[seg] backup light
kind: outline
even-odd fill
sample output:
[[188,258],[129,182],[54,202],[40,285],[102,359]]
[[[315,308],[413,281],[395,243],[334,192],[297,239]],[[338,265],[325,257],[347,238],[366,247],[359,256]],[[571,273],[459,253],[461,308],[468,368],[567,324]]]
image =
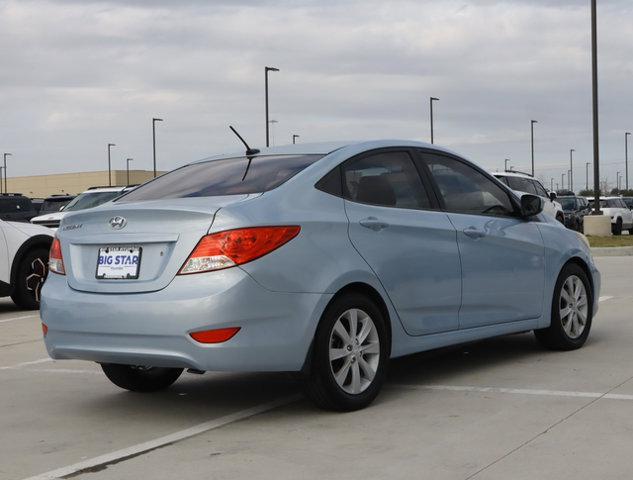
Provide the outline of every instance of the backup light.
[[65,275],[65,271],[61,247],[61,244],[58,238],[54,238],[53,242],[50,249],[49,256],[49,271],[62,275]]
[[230,230],[207,235],[202,238],[179,271],[179,275],[207,272],[228,268],[246,263],[261,257],[275,250],[291,240],[300,232],[300,226],[269,226],[267,227],[255,227]]

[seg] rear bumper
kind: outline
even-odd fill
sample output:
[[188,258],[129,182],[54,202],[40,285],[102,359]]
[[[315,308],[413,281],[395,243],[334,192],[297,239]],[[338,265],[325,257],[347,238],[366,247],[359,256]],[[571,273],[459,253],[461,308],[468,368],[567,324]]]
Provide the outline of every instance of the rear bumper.
[[[273,292],[262,287],[240,268],[234,268],[212,273],[177,277],[165,289],[155,292],[131,294],[100,294],[75,291],[69,287],[64,276],[50,274],[43,289],[41,307],[41,319],[49,328],[44,342],[50,356],[55,359],[78,359],[99,362],[187,368],[222,371],[298,371],[302,368],[321,313],[333,295]],[[197,343],[189,336],[190,332],[224,327],[241,327],[240,331],[226,343],[208,345]]]

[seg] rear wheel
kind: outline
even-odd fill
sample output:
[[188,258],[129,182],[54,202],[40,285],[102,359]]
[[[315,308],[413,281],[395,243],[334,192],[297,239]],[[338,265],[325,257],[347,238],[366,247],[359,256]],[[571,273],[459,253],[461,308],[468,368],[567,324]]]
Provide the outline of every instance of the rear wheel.
[[22,308],[31,310],[39,308],[41,288],[48,273],[48,250],[43,248],[37,248],[27,252],[22,259],[16,275],[14,289],[11,297],[15,304]]
[[323,315],[314,339],[312,362],[309,377],[306,381],[305,388],[307,396],[318,406],[325,409],[343,411],[350,411],[363,408],[370,404],[379,393],[385,377],[389,354],[386,320],[377,306],[372,300],[362,294],[352,293],[338,298],[327,308]]
[[152,367],[112,364],[101,364],[102,369],[109,380],[120,388],[136,392],[152,392],[165,389],[172,385],[179,377],[184,369],[172,368]]
[[553,296],[550,327],[534,331],[539,342],[548,348],[559,350],[571,350],[579,348],[584,345],[588,337],[592,323],[593,301],[590,283],[583,269],[574,263],[565,265],[558,278]]

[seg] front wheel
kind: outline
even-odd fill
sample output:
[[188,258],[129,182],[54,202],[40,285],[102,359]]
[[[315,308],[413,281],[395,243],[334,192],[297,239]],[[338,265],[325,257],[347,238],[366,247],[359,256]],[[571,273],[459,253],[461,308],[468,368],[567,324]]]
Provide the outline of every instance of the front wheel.
[[534,331],[535,335],[539,342],[548,348],[558,350],[572,350],[582,347],[588,338],[592,322],[593,300],[589,279],[583,269],[572,263],[565,266],[558,277],[553,296],[550,327]]
[[614,225],[613,224],[612,231],[613,235],[621,235],[623,227],[622,220],[620,219],[618,219]]
[[319,407],[330,410],[351,411],[366,407],[374,400],[383,385],[390,352],[386,327],[386,320],[377,305],[370,299],[362,294],[350,293],[335,299],[323,314],[314,339],[311,368],[305,386],[306,395]]
[[174,368],[151,367],[115,364],[101,364],[102,369],[108,379],[114,384],[121,388],[136,392],[152,392],[166,389],[174,383],[182,373],[183,369]]

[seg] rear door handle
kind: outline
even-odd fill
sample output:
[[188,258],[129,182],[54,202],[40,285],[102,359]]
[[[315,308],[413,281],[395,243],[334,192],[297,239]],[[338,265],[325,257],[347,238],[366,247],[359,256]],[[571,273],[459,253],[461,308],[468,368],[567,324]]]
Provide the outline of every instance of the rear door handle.
[[376,217],[368,217],[361,220],[360,219],[359,224],[364,227],[370,229],[374,231],[379,231],[384,229],[388,227],[387,223],[379,221]]
[[486,236],[485,232],[474,227],[470,227],[463,230],[463,231],[465,235],[471,238],[476,239],[482,238]]

